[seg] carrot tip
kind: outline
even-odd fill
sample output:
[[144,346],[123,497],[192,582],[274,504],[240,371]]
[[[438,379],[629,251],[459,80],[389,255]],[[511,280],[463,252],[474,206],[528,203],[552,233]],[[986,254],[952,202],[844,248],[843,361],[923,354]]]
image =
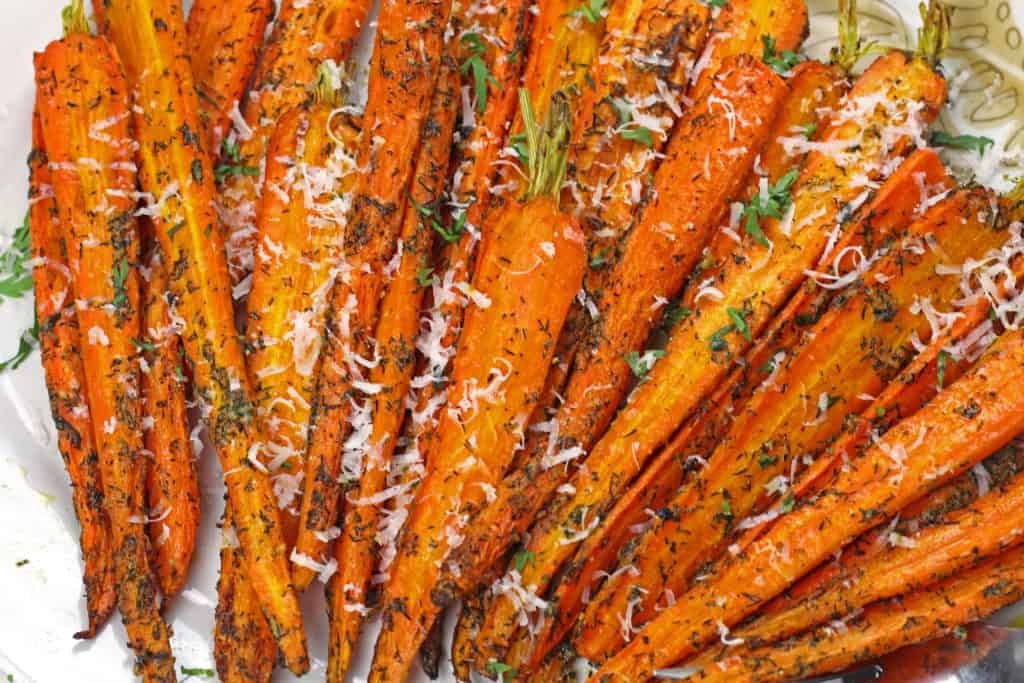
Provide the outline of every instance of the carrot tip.
[[918,5],[923,24],[918,33],[918,39],[917,56],[927,61],[933,65],[938,62],[942,54],[948,46],[950,37],[951,19],[953,9],[939,0],[929,0],[927,7],[923,1]]

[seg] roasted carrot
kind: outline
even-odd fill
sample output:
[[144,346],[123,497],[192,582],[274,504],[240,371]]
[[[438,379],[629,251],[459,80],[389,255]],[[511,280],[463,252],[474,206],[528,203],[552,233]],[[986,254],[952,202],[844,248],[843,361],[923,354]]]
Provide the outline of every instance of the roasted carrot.
[[115,575],[113,556],[114,542],[104,505],[103,488],[96,441],[85,394],[86,380],[81,358],[81,337],[75,312],[71,276],[67,266],[66,241],[63,234],[37,105],[33,118],[32,149],[29,159],[29,230],[34,260],[33,279],[41,355],[53,419],[58,431],[58,444],[72,487],[72,500],[81,531],[80,535],[88,624],[75,638],[91,639],[106,621],[116,604]]
[[[610,65],[594,79],[607,84],[608,90],[584,91],[580,111],[593,110],[594,114],[579,114],[577,120],[589,121],[576,146],[575,162],[578,181],[588,197],[587,186],[610,188],[609,195],[599,202],[585,201],[581,219],[591,234],[622,235],[637,208],[634,191],[644,174],[652,172],[663,135],[652,135],[652,149],[641,141],[624,139],[607,120],[616,113],[608,108],[608,98],[622,88],[616,68],[636,90],[627,90],[627,95],[638,103],[655,97],[658,101],[649,113],[663,120],[676,114],[666,102],[658,81],[672,85],[667,73],[636,71],[635,62],[662,61],[659,57],[630,60],[640,48],[630,42],[610,47],[597,66]],[[558,424],[558,447],[588,449],[604,430],[625,394],[630,373],[621,355],[638,351],[650,328],[641,323],[632,328],[632,320],[620,321],[627,330],[620,342],[607,317],[612,314],[602,300],[602,308],[592,307],[598,318],[590,332],[584,332],[590,312],[578,306],[567,324],[567,333],[580,336],[579,341],[561,339],[559,365],[548,379],[550,393],[565,396],[553,420]],[[546,442],[539,454],[534,447],[529,464],[502,482],[494,502],[472,523],[455,563],[462,573],[463,587],[481,581],[470,568],[488,569],[521,534],[573,469],[542,467],[547,448]],[[777,36],[778,44],[795,47],[806,26],[806,10],[801,3],[784,6],[776,15],[759,8],[770,3],[759,0],[756,8],[746,4],[730,6],[716,18],[715,30],[728,33],[738,26]],[[703,43],[702,5],[682,4],[683,49],[676,56],[685,63]],[[597,291],[618,278],[619,268],[602,270],[621,257],[612,255],[612,248],[590,245],[592,270],[587,275],[587,290]],[[717,74],[722,64],[744,52],[729,52],[736,46],[727,40],[718,47],[708,46],[702,62],[708,64],[704,71],[710,75]],[[660,25],[657,10],[652,10],[655,28],[650,34],[661,37],[669,51],[677,37],[673,30]],[[585,344],[600,344],[607,329],[611,343],[605,342],[603,351],[594,356]],[[654,318],[647,306],[660,307],[658,298],[645,302],[646,319]],[[571,373],[571,380],[562,392],[563,375]],[[635,173],[617,173],[619,168],[638,169]],[[612,297],[610,286],[603,293],[601,299]],[[602,215],[588,215],[597,206]],[[586,174],[592,181],[578,180]],[[618,16],[615,9],[608,21]],[[615,39],[615,27],[608,34]],[[648,265],[641,259],[638,268]]]
[[[309,84],[315,81],[318,67],[328,59],[342,64],[349,56],[372,4],[371,0],[283,0],[271,34],[261,50],[251,92],[242,109],[244,125],[236,124],[238,166],[259,169],[265,161],[271,136],[280,118],[307,99]],[[235,298],[244,298],[249,289],[248,277],[253,267],[253,257],[258,233],[257,216],[263,181],[262,174],[249,172],[227,174],[218,199],[218,211],[221,216]]]
[[275,666],[277,651],[273,634],[254,589],[247,581],[248,569],[243,553],[238,549],[238,535],[233,526],[230,504],[227,504],[223,521],[223,539],[220,551],[220,573],[217,586],[218,597],[215,615],[214,640],[214,656],[219,680],[225,683],[269,683]]
[[213,166],[201,143],[197,101],[185,49],[184,27],[179,4],[167,1],[107,0],[94,6],[104,32],[110,35],[125,65],[129,82],[136,94],[135,131],[138,136],[141,186],[154,198],[149,210],[168,270],[174,313],[184,347],[192,366],[196,392],[210,409],[206,420],[225,475],[235,528],[249,567],[249,576],[288,668],[299,674],[308,668],[304,630],[298,602],[290,582],[289,566],[275,498],[268,478],[247,458],[254,442],[253,395],[235,325],[224,248],[213,207],[214,187]]
[[689,658],[709,643],[722,628],[731,628],[828,556],[871,527],[893,515],[915,499],[955,477],[1010,440],[1024,427],[1024,406],[1019,395],[1007,395],[999,390],[1023,374],[1024,340],[1019,332],[1006,332],[972,371],[935,397],[932,402],[894,428],[857,460],[818,496],[776,520],[771,529],[734,559],[726,562],[710,579],[696,585],[648,624],[634,640],[602,668],[594,680],[646,680],[655,669]]
[[175,681],[174,662],[169,643],[170,631],[158,610],[157,583],[150,566],[145,531],[143,441],[139,395],[139,371],[133,340],[141,335],[139,284],[135,270],[139,250],[133,198],[136,176],[129,124],[129,91],[115,51],[105,38],[91,36],[81,2],[76,2],[64,13],[65,35],[35,56],[38,110],[66,252],[78,322],[84,383],[103,485],[103,504],[110,522],[118,604],[140,672],[146,682]]
[[200,117],[204,124],[210,151],[215,154],[231,129],[233,116],[241,117],[241,100],[252,76],[267,27],[274,14],[274,0],[196,0],[191,7],[187,21],[188,47],[195,83],[200,99]]
[[[599,345],[585,351],[589,371],[583,374],[596,381],[595,393],[620,396],[631,373],[625,354],[637,354],[656,318],[651,305],[675,295],[685,275],[696,261],[712,228],[725,210],[727,199],[737,194],[770,127],[772,114],[786,92],[784,84],[772,71],[747,56],[730,61],[719,77],[712,95],[696,105],[680,123],[654,181],[655,198],[644,208],[611,277],[601,311]],[[557,416],[559,433],[582,434],[601,427],[593,422],[606,419],[603,404],[588,404],[594,407]],[[500,615],[488,609],[489,631],[510,629],[519,619],[507,598],[501,601]],[[583,451],[579,446],[564,445],[555,440],[549,464],[554,467]],[[538,555],[538,565],[529,567],[530,583],[547,572],[534,570],[545,566]],[[578,526],[586,527],[590,520],[576,519]],[[504,634],[496,639],[495,646],[503,647]],[[556,553],[573,546],[559,544]]]
[[789,608],[758,619],[749,625],[735,631],[734,636],[744,640],[744,648],[774,643],[834,619],[840,619],[869,603],[925,588],[929,583],[944,579],[1021,543],[1020,505],[1024,490],[1024,480],[1019,475],[1004,487],[992,490],[968,507],[949,514],[941,524],[928,527],[918,533],[904,535],[886,531],[876,542],[885,549],[866,562],[847,568],[820,592]]
[[142,287],[144,326],[139,345],[143,360],[141,383],[144,415],[142,425],[145,432],[145,444],[151,458],[147,472],[147,504],[149,511],[149,533],[153,551],[154,567],[165,602],[178,594],[184,586],[193,556],[200,516],[198,479],[192,450],[187,409],[187,382],[184,375],[180,341],[169,312],[167,272],[158,252],[153,249],[144,272]]
[[[535,650],[534,663],[563,636],[582,607],[581,601],[597,588],[596,582],[602,573],[611,570],[623,545],[637,536],[636,528],[644,528],[653,521],[650,512],[663,509],[689,474],[697,470],[701,460],[690,456],[698,454],[706,457],[723,433],[728,433],[737,411],[742,411],[754,392],[774,378],[775,368],[782,369],[782,361],[808,329],[803,323],[815,317],[814,312],[825,308],[834,291],[820,288],[811,280],[794,295],[746,357],[653,460],[618,501],[598,528],[581,545],[573,561],[560,579],[551,599],[559,605],[558,613],[551,616]],[[933,189],[953,182],[946,176],[938,156],[928,149],[912,154],[859,211],[859,215],[836,250],[838,254],[848,247],[860,246],[873,252],[909,225],[920,203],[922,182]],[[769,181],[778,182],[772,167],[766,164]],[[758,506],[765,510],[769,505],[762,501]],[[841,268],[847,268],[847,259],[842,259]]]
[[965,572],[919,591],[869,606],[859,617],[846,623],[844,629],[823,628],[772,646],[756,649],[747,656],[734,659],[729,657],[706,667],[694,680],[722,682],[766,683],[770,681],[783,681],[840,670],[856,663],[876,658],[905,646],[953,632],[962,625],[982,619],[1024,595],[1024,573],[1021,563],[1024,558],[1024,549],[1016,547]]
[[[800,456],[819,453],[841,430],[848,412],[860,413],[910,359],[914,335],[925,336],[930,330],[929,320],[914,310],[920,292],[929,292],[929,303],[942,311],[960,296],[959,278],[935,274],[945,263],[961,263],[981,255],[1005,240],[1002,232],[976,218],[988,209],[991,198],[985,191],[963,191],[935,205],[903,233],[892,234],[892,250],[884,244],[879,249],[890,252],[842,293],[842,298],[809,330],[807,342],[790,351],[794,357],[781,365],[772,386],[755,395],[708,456],[709,465],[683,487],[621,563],[634,569],[606,582],[588,608],[576,645],[584,655],[596,659],[613,654],[632,634],[633,624],[649,621],[668,588],[674,595],[684,591],[701,565],[717,557],[729,543],[731,531],[744,528],[745,518],[761,514],[760,523],[784,513],[792,500],[766,511],[756,506],[765,488],[786,487]],[[936,250],[923,249],[924,239],[936,240]],[[621,614],[629,615],[629,627],[622,627]],[[864,256],[868,264],[876,255]]]
[[[369,441],[372,456],[365,461],[361,477],[350,485],[344,504],[343,529],[334,547],[338,568],[330,589],[331,638],[327,680],[341,680],[346,673],[363,621],[362,607],[377,557],[375,542],[381,518],[380,507],[402,490],[388,487],[387,480],[391,458],[397,444],[406,410],[405,401],[415,369],[415,345],[420,327],[420,309],[426,291],[421,283],[423,268],[430,268],[447,175],[459,97],[451,85],[457,67],[452,59],[444,59],[417,156],[400,238],[400,247],[382,304],[376,331],[379,363],[369,371],[369,381],[375,392]],[[301,529],[297,549],[316,559],[327,552],[327,544],[323,542],[325,526],[313,518]]]
[[455,678],[462,683],[469,683],[472,679],[472,669],[471,665],[474,659],[474,640],[483,619],[483,596],[479,593],[471,593],[463,598],[462,608],[453,635],[451,657]]
[[564,177],[570,132],[569,111],[563,98],[555,96],[542,131],[534,121],[527,91],[519,90],[528,137],[530,182],[523,200],[507,202],[494,216],[493,240],[481,256],[473,284],[473,306],[468,310],[453,371],[453,384],[438,429],[438,442],[424,480],[420,483],[384,593],[385,619],[371,671],[371,681],[394,680],[407,671],[412,656],[436,617],[444,598],[435,591],[442,561],[456,543],[465,519],[477,510],[503,474],[524,433],[526,422],[541,390],[561,326],[582,280],[584,261],[583,236],[575,219],[559,210],[558,199]]

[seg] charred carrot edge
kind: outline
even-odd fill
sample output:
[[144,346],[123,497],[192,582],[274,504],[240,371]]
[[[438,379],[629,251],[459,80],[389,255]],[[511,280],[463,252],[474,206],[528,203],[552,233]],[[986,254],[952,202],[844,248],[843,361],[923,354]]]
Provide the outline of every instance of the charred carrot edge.
[[574,218],[560,210],[558,198],[562,185],[571,128],[567,101],[555,94],[542,130],[534,120],[528,92],[519,90],[530,157],[529,180],[524,199],[506,203],[493,215],[494,237],[482,255],[472,286],[479,295],[467,312],[454,366],[448,404],[437,430],[438,446],[409,514],[384,594],[385,618],[371,670],[371,681],[395,680],[405,673],[415,652],[446,600],[437,587],[442,564],[469,516],[480,507],[508,467],[539,396],[562,324],[582,280],[585,258],[582,232]]
[[792,351],[797,355],[781,367],[774,385],[755,395],[707,458],[710,463],[666,505],[664,518],[657,520],[621,562],[636,569],[636,575],[621,574],[605,583],[588,609],[583,629],[575,643],[585,656],[595,658],[614,653],[624,640],[616,615],[627,613],[641,625],[649,619],[666,589],[680,594],[703,563],[713,559],[730,544],[732,531],[744,528],[745,519],[763,513],[770,516],[784,515],[792,500],[767,510],[756,506],[764,490],[780,477],[786,477],[799,454],[818,454],[840,433],[849,412],[860,413],[910,359],[912,336],[928,334],[929,320],[911,310],[920,292],[927,291],[939,309],[946,309],[961,295],[959,279],[935,272],[947,258],[958,264],[980,256],[1004,242],[1002,233],[974,218],[989,206],[991,196],[986,191],[958,192],[934,205],[904,231],[893,232],[888,239],[918,241],[932,234],[948,253],[944,256],[894,244],[889,253],[863,275],[863,285],[843,292],[842,297],[808,332],[808,340]]
[[478,630],[483,620],[483,608],[484,602],[482,594],[478,592],[469,594],[463,598],[462,608],[453,635],[451,658],[455,677],[461,683],[470,683],[472,679],[472,663],[474,659],[474,641]]
[[[609,341],[586,353],[589,372],[575,374],[571,382],[589,380],[597,389],[592,393],[621,395],[631,371],[623,355],[638,348],[656,320],[651,303],[674,296],[689,268],[695,263],[708,235],[724,211],[728,198],[737,195],[770,128],[772,118],[787,89],[779,77],[751,57],[741,56],[729,62],[716,83],[715,95],[697,103],[679,124],[654,181],[655,199],[647,204],[628,238],[623,258],[617,263],[602,308],[600,338]],[[486,657],[504,648],[519,621],[508,597],[493,604],[479,642]],[[535,552],[536,562],[523,572],[523,580],[544,590],[552,578],[550,574],[576,546],[562,542],[562,528],[548,528],[540,535],[552,543],[551,554]],[[595,407],[558,415],[560,433],[583,434],[593,427],[592,414],[605,411],[603,404],[586,404]],[[583,511],[567,522],[574,530],[565,535],[575,535],[591,521],[579,518]],[[739,114],[732,126],[723,106]],[[733,146],[746,150],[746,154],[728,154]],[[720,96],[728,105],[715,104]],[[529,549],[536,552],[538,546],[531,542]],[[594,457],[587,457],[588,469]]]
[[143,496],[144,475],[138,367],[132,339],[140,336],[139,285],[135,269],[139,250],[132,195],[137,185],[129,125],[128,87],[113,47],[103,38],[90,35],[80,1],[65,11],[65,36],[35,56],[38,112],[49,162],[74,293],[79,329],[85,331],[80,349],[89,412],[98,449],[104,504],[111,525],[117,600],[140,673],[147,683],[175,681],[174,661],[169,642],[170,630],[160,614],[156,582],[148,559]]
[[[315,81],[317,68],[328,59],[342,64],[349,57],[372,4],[372,0],[283,0],[271,34],[261,50],[251,92],[242,109],[245,121],[235,131],[239,159],[247,166],[258,168],[265,162],[271,135],[280,118],[307,99],[309,84]],[[248,292],[248,277],[253,266],[253,255],[258,231],[257,213],[262,187],[261,173],[229,174],[218,198],[225,244],[228,249],[228,262],[235,298],[240,299]]]
[[245,558],[238,548],[238,538],[232,523],[230,504],[227,504],[222,522],[224,538],[220,552],[220,573],[217,585],[218,598],[215,614],[214,641],[214,655],[218,678],[223,683],[269,683],[276,663],[277,651],[273,634],[252,586],[246,580],[248,570]]
[[[630,373],[621,360],[622,353],[633,352],[648,334],[641,326],[629,333],[623,343],[610,349],[600,362],[582,361],[573,364],[578,352],[587,351],[586,340],[591,337],[599,339],[609,326],[607,310],[601,310],[595,331],[575,331],[581,340],[560,359],[563,366],[572,367],[568,386],[563,393],[565,400],[555,419],[559,422],[559,447],[579,446],[586,449],[601,436],[623,396]],[[524,530],[567,477],[567,471],[553,468],[542,470],[535,466],[514,475],[499,488],[496,501],[471,525],[462,554],[456,561],[464,577],[459,585],[464,588],[482,580],[470,567],[477,566],[486,570]],[[747,4],[726,9],[715,21],[712,34],[728,31],[734,23],[757,33],[751,41],[760,39],[760,31],[777,35],[779,43],[795,47],[806,26],[806,10],[800,2],[793,11],[783,8],[768,21],[757,23],[762,11],[752,12]],[[716,74],[721,64],[743,52],[730,52],[734,46],[726,41],[718,48],[709,43],[705,48],[708,75]],[[684,41],[694,53],[703,43],[704,27],[699,23],[701,7],[688,7],[684,25],[691,25],[696,33]],[[587,276],[588,290],[614,280],[620,272],[617,265],[612,270]],[[603,139],[609,131],[596,121],[585,128],[588,137],[576,145],[597,144],[589,138]],[[602,98],[594,99],[600,91],[587,90],[581,101],[581,112],[595,110]],[[577,308],[567,325],[570,330],[581,330],[586,324],[583,319],[590,314]],[[577,173],[585,171],[589,163],[585,152],[576,150]],[[580,113],[576,122],[603,118],[593,113]],[[562,380],[554,369],[548,384],[560,388]],[[639,158],[649,151],[641,145],[632,150]],[[596,82],[612,81],[611,76],[598,74]],[[608,367],[614,367],[613,381],[608,380]],[[621,44],[611,51],[616,53],[626,51]],[[598,255],[591,246],[591,262]],[[654,136],[654,144],[658,144],[662,136]],[[613,9],[610,24],[619,10]],[[734,15],[746,19],[724,19]],[[624,208],[632,207],[631,202],[625,202]],[[614,296],[606,291],[602,298]],[[572,340],[559,343],[570,346]],[[585,360],[588,353],[579,353]],[[657,305],[653,299],[647,305]]]
[[1005,486],[989,492],[968,507],[949,514],[940,525],[931,526],[917,533],[905,535],[888,532],[876,541],[884,550],[867,561],[848,568],[819,593],[790,608],[759,618],[749,626],[736,631],[735,636],[744,639],[744,648],[774,643],[854,611],[870,603],[923,588],[933,581],[944,579],[1021,543],[1020,529],[1014,526],[1021,521],[1021,500],[1024,495],[1024,480],[1018,476]]
[[719,682],[732,681],[764,683],[841,670],[858,662],[874,659],[902,647],[951,633],[964,624],[982,619],[1024,596],[1024,548],[1016,547],[963,573],[915,592],[872,605],[843,629],[821,629],[775,645],[754,650],[748,657],[728,658],[705,668],[694,680]]
[[[406,208],[400,237],[401,253],[383,299],[375,335],[379,352],[379,363],[369,372],[369,383],[379,390],[373,400],[372,424],[369,442],[373,455],[365,462],[361,478],[351,486],[344,501],[343,528],[334,551],[339,570],[332,578],[331,632],[328,662],[328,680],[341,680],[347,670],[364,619],[361,611],[348,608],[364,604],[377,555],[375,546],[381,518],[381,507],[389,498],[388,479],[389,465],[399,437],[406,409],[405,401],[415,368],[415,345],[420,327],[420,309],[426,290],[420,283],[422,270],[433,262],[433,249],[437,232],[432,222],[439,215],[450,161],[451,144],[459,103],[459,93],[451,87],[457,66],[449,59],[443,60],[409,191],[411,205]],[[325,527],[313,518],[301,529],[296,549],[316,559],[328,553],[328,544],[322,541]]]
[[273,0],[196,0],[190,10],[186,25],[188,48],[195,82],[200,101],[200,118],[204,124],[210,151],[215,154],[231,128],[233,115],[239,115],[242,97],[253,74],[267,27],[276,10]]
[[187,381],[183,373],[180,341],[170,318],[167,301],[168,289],[167,274],[159,255],[155,252],[150,256],[142,285],[144,328],[139,340],[144,363],[141,379],[144,414],[145,445],[152,459],[147,470],[147,503],[150,518],[149,531],[155,570],[165,602],[179,593],[185,585],[194,552],[200,517],[198,477],[191,445],[187,406]]
[[196,391],[211,410],[207,419],[211,436],[220,457],[239,540],[249,566],[249,576],[288,668],[299,674],[309,667],[301,612],[292,585],[276,501],[267,478],[247,458],[254,441],[253,395],[236,329],[224,248],[213,207],[214,181],[212,164],[201,143],[197,100],[185,48],[184,26],[179,4],[166,0],[108,0],[95,6],[100,26],[118,48],[136,96],[135,128],[139,141],[141,187],[152,195],[154,203],[149,209],[168,269],[174,309],[184,328],[179,334],[192,365]]
[[83,572],[88,622],[86,629],[75,634],[76,638],[91,639],[104,624],[116,605],[115,574],[112,554],[114,545],[109,522],[104,508],[103,489],[96,442],[88,411],[85,376],[80,354],[81,337],[73,304],[74,296],[57,206],[37,107],[33,119],[33,147],[30,157],[29,222],[32,247],[34,292],[42,361],[53,419],[58,431],[58,446],[71,482],[73,504],[80,527],[80,544],[84,565]]
[[[1002,396],[998,390],[1007,381],[1024,380],[1024,339],[1019,332],[1005,333],[973,370],[937,396],[928,405],[892,429],[835,480],[828,490],[778,519],[766,534],[718,571],[716,576],[692,589],[645,627],[639,636],[603,667],[593,680],[646,679],[653,670],[693,656],[713,639],[721,626],[732,627],[857,536],[892,515],[912,501],[956,477],[1013,438],[1024,428],[1024,407],[1019,396]],[[685,641],[677,638],[679,632],[691,634]]]

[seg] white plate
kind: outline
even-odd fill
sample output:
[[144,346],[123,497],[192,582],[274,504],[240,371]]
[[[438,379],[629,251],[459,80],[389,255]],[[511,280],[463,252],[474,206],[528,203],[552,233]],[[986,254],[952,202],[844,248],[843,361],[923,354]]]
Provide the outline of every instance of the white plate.
[[[69,680],[111,683],[134,681],[123,628],[116,617],[93,642],[75,642],[70,636],[84,625],[77,524],[72,510],[67,479],[58,453],[38,356],[34,355],[18,370],[0,377],[0,681],[55,683]],[[946,65],[955,104],[943,115],[943,125],[954,130],[986,135],[998,141],[993,151],[980,160],[962,153],[948,158],[960,167],[977,171],[980,180],[1006,188],[1024,149],[1024,62],[1021,29],[1024,24],[1024,0],[952,0],[958,10],[954,17],[954,38]],[[0,77],[0,250],[26,211],[26,158],[30,145],[30,121],[33,96],[32,53],[60,34],[60,10],[65,0],[0,0],[0,61],[6,64]],[[201,457],[203,527],[188,589],[167,615],[174,629],[173,645],[179,666],[212,670],[211,639],[220,536],[215,526],[221,515],[223,490],[217,459],[207,452]],[[919,22],[914,0],[861,0],[865,32],[883,44],[904,46],[912,42]],[[313,666],[312,679],[323,677],[326,637],[321,587],[315,586],[304,596]],[[31,300],[0,302],[0,359],[14,352],[20,332],[31,323]],[[834,33],[834,1],[812,0],[812,32],[806,48],[814,57],[826,54]],[[371,646],[367,640],[350,679],[364,678]],[[297,680],[284,672],[274,680]],[[445,671],[441,680],[452,680]]]

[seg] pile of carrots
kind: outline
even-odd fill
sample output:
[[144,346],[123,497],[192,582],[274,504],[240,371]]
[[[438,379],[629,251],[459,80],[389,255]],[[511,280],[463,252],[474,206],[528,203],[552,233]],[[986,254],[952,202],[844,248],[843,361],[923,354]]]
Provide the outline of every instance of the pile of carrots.
[[[269,681],[278,665],[300,676],[311,667],[298,593],[322,583],[330,622],[327,681],[344,682],[366,623],[381,615],[370,681],[403,682],[417,659],[437,676],[444,611],[460,610],[450,655],[458,679],[573,681],[584,657],[591,681],[644,681],[682,666],[697,681],[783,681],[828,672],[942,635],[1024,597],[1024,440],[1024,185],[1005,195],[954,179],[931,144],[985,148],[985,138],[929,134],[948,96],[939,61],[950,35],[950,9],[930,0],[914,51],[884,50],[859,38],[855,0],[839,0],[839,44],[826,64],[799,54],[809,24],[804,0],[387,0],[373,23],[365,0],[197,0],[186,19],[179,0],[104,0],[87,9],[77,0],[64,11],[64,36],[36,55],[29,222],[39,338],[45,375],[81,531],[88,639],[119,609],[141,679],[163,683],[177,677],[165,607],[184,589],[196,553],[221,555],[214,653],[221,681]],[[196,467],[204,436],[219,457],[227,492],[220,548],[195,547],[200,515]],[[352,49],[363,29],[376,30],[365,107],[354,104]]]

